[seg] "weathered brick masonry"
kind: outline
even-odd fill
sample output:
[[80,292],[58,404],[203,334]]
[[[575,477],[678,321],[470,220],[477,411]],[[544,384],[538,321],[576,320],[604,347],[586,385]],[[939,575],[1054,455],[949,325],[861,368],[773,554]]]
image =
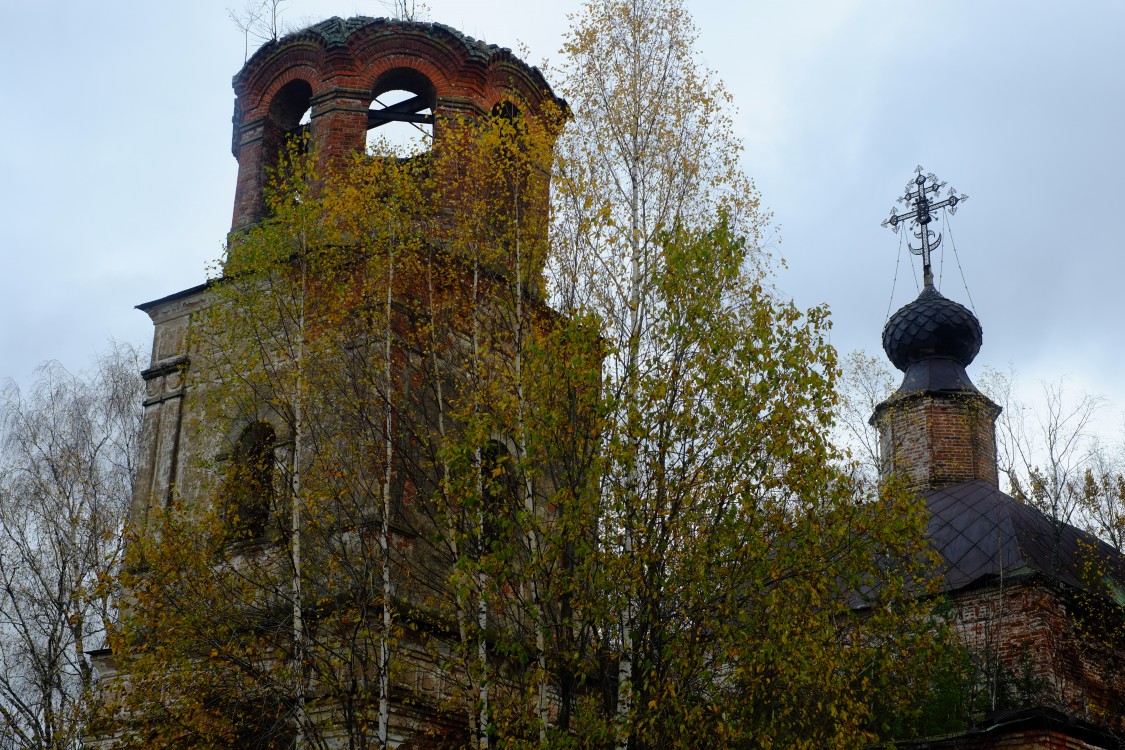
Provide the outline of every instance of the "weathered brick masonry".
[[1108,638],[1096,612],[1086,611],[1081,598],[1076,598],[1062,586],[1032,575],[957,592],[954,625],[962,640],[975,654],[992,659],[1005,666],[1018,678],[1025,669],[1033,679],[1034,699],[1037,705],[1058,710],[1067,716],[1117,729],[1123,728],[1122,711],[1125,706],[1125,681],[1121,669],[1122,655],[1113,638]]
[[911,489],[920,490],[944,486],[980,479],[998,487],[994,421],[1000,408],[979,393],[934,394],[922,392],[904,395],[880,405],[875,418],[880,428],[880,453],[885,462],[884,473],[905,475]]
[[477,41],[443,25],[358,17],[349,19],[331,18],[277,42],[266,43],[233,79],[236,98],[232,150],[239,164],[232,228],[245,228],[262,218],[262,193],[269,167],[275,165],[284,137],[298,129],[302,115],[311,108],[311,138],[322,167],[365,148],[369,108],[374,98],[393,90],[409,91],[419,98],[413,111],[431,110],[436,128],[455,125],[462,117],[481,116],[511,102],[534,111],[554,97],[540,71],[523,63],[507,49]]

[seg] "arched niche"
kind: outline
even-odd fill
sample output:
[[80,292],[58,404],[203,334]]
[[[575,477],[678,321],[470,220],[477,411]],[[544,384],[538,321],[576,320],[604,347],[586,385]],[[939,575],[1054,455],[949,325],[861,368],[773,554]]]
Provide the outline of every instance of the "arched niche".
[[520,494],[513,453],[509,449],[507,441],[494,439],[484,443],[480,450],[480,481],[481,485],[479,543],[481,552],[485,552],[512,540],[513,527]]
[[275,506],[275,486],[277,435],[273,425],[260,419],[246,426],[235,441],[224,469],[223,483],[220,495],[221,509],[231,540],[251,540],[263,538],[268,528]]

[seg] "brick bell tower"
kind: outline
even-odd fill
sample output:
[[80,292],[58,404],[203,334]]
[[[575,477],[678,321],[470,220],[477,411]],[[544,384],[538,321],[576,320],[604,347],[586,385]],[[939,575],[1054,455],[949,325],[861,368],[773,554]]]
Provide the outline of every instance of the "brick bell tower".
[[[334,17],[262,46],[234,77],[233,153],[239,164],[231,231],[247,230],[266,218],[264,190],[288,138],[305,136],[322,175],[367,147],[369,133],[381,134],[387,126],[405,122],[427,133],[431,164],[443,155],[446,167],[460,151],[440,152],[461,127],[471,136],[473,120],[491,115],[534,118],[566,111],[538,69],[521,62],[509,49],[483,43],[444,25],[364,17]],[[255,414],[237,415],[232,425],[214,424],[202,405],[216,378],[192,329],[214,299],[214,283],[204,283],[138,306],[155,324],[151,364],[143,373],[147,389],[130,526],[148,535],[154,510],[180,498],[186,506],[201,505],[217,497],[222,472],[246,455],[260,456],[247,464],[264,473],[252,479],[269,499],[254,503],[250,538],[268,540],[264,529],[276,519],[267,513],[280,472],[292,463],[294,439],[291,425],[268,402]],[[427,329],[408,313],[394,317],[397,362],[402,364],[400,412],[395,414],[395,515],[388,533],[396,597],[409,604],[409,611],[438,612],[453,599],[439,579],[449,562],[447,547],[432,542],[439,530],[412,498],[427,497],[435,482],[413,439],[431,434],[433,401],[424,386],[426,359],[406,350]],[[382,716],[391,747],[438,747],[441,735],[462,736],[467,725],[451,705],[450,686],[439,659],[421,647],[421,637],[404,636],[392,669],[389,716]],[[551,317],[533,281],[541,274],[543,260],[528,261],[523,314],[537,326]],[[468,283],[456,269],[443,277],[435,293],[449,309],[467,299],[459,286]],[[420,620],[430,650],[439,654],[456,634]],[[500,315],[485,293],[502,285],[502,272],[490,267],[481,294],[486,314]],[[114,680],[119,664],[105,648],[94,656],[101,679]],[[527,223],[545,239],[547,203],[529,200],[527,207],[544,221]],[[434,201],[446,218],[459,208],[454,187]],[[262,712],[262,725],[284,731],[294,722]],[[420,281],[404,273],[403,298]],[[448,398],[456,390],[452,377],[440,380]],[[527,178],[549,181],[547,172]],[[450,346],[451,359],[461,350]]]
[[261,47],[232,80],[236,96],[232,150],[239,164],[232,227],[235,231],[252,225],[264,217],[263,188],[286,137],[307,132],[323,170],[335,160],[364,149],[368,132],[394,122],[410,123],[429,130],[434,143],[440,143],[437,132],[465,120],[499,111],[538,115],[547,101],[566,106],[556,98],[539,70],[520,61],[509,49],[483,43],[442,24],[364,17],[331,18]]
[[877,406],[869,422],[880,430],[881,477],[904,476],[910,488],[920,491],[941,488],[978,479],[998,488],[995,421],[1002,409],[975,388],[965,369],[979,352],[983,337],[981,325],[973,313],[963,306],[942,296],[934,286],[929,254],[942,240],[927,227],[935,210],[946,207],[953,211],[967,197],[953,192],[941,202],[932,197],[940,187],[933,175],[924,176],[919,172],[916,179],[907,185],[905,201],[912,209],[904,215],[893,215],[883,223],[897,230],[900,223],[911,222],[920,228],[915,233],[922,241],[922,247],[911,251],[923,256],[924,288],[917,298],[893,314],[883,328],[882,345],[890,361],[905,374],[900,388],[889,398]]
[[[263,45],[234,77],[233,153],[239,164],[231,230],[238,232],[259,223],[265,215],[264,188],[288,136],[307,135],[323,174],[335,162],[365,149],[368,133],[393,123],[410,123],[428,131],[434,149],[441,149],[443,129],[458,127],[491,113],[538,115],[552,107],[565,110],[565,102],[555,96],[539,70],[522,62],[508,49],[484,43],[442,24],[367,17],[331,18]],[[201,284],[137,306],[153,320],[154,330],[151,365],[143,374],[148,388],[138,482],[131,510],[132,524],[144,529],[150,503],[163,502],[193,485],[182,453],[190,452],[182,429],[188,417],[184,399],[198,375],[191,365],[189,332],[195,313],[208,305],[209,284]],[[534,294],[539,268],[530,268],[529,292]],[[442,202],[447,211],[455,204],[455,195]]]

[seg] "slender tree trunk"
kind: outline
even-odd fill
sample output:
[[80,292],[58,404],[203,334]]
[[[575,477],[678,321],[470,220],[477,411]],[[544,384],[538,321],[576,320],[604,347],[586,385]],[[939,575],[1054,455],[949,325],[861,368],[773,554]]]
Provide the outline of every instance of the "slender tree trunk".
[[[429,332],[431,360],[437,405],[438,434],[440,443],[439,453],[442,471],[441,491],[445,509],[452,507],[449,492],[451,472],[447,451],[448,439],[445,415],[446,409],[442,379],[442,369],[438,355],[436,329],[438,317],[435,306],[435,291],[433,281],[433,254],[431,249],[427,258],[427,289],[429,298],[430,328]],[[469,622],[468,616],[469,604],[464,594],[459,590],[455,594],[455,613],[460,643],[466,648],[470,641]],[[447,532],[451,555],[454,560],[459,559],[460,553],[456,530],[451,524]],[[469,729],[472,736],[476,736],[477,722],[476,712],[469,710],[468,715]]]
[[[486,750],[490,747],[489,734],[490,721],[488,663],[486,635],[487,625],[487,575],[480,564],[485,536],[484,486],[481,447],[478,440],[474,450],[474,460],[477,484],[477,495],[480,505],[478,515],[478,569],[477,573],[478,593],[477,622],[478,627],[477,655],[480,672],[478,733],[480,750]],[[480,263],[479,253],[474,256],[472,295],[472,351],[471,374],[473,385],[473,415],[479,421],[480,409],[480,335],[479,302]]]
[[526,541],[529,553],[529,584],[532,600],[533,625],[535,634],[537,672],[537,707],[539,738],[541,744],[546,744],[548,724],[548,695],[545,634],[541,595],[537,573],[540,559],[540,541],[536,527],[538,520],[535,503],[533,477],[528,466],[527,403],[522,369],[525,340],[523,303],[524,293],[524,277],[521,219],[518,189],[513,189],[512,201],[515,227],[515,264],[514,283],[515,305],[514,337],[515,341],[515,380],[517,396],[517,466],[522,466],[521,471],[524,509],[527,519]]
[[392,510],[391,492],[393,473],[392,469],[393,449],[392,431],[393,427],[392,318],[393,287],[394,281],[393,241],[389,261],[385,302],[384,375],[383,381],[385,409],[385,469],[382,495],[383,502],[380,541],[382,556],[382,631],[380,639],[378,656],[379,668],[379,690],[378,743],[380,750],[388,748],[390,686],[389,679],[389,642],[392,624],[392,596],[390,534],[390,518]]
[[[641,341],[642,309],[642,256],[643,248],[639,201],[640,178],[637,162],[637,144],[633,142],[634,151],[630,169],[630,264],[629,321],[627,352],[623,377],[624,406],[627,415],[625,428],[629,447],[626,459],[627,493],[636,496],[640,487],[638,461],[639,445],[635,436],[641,434],[635,402]],[[616,749],[628,750],[631,731],[630,715],[632,710],[633,692],[634,633],[637,605],[631,568],[635,561],[635,544],[632,515],[636,505],[630,497],[623,517],[623,554],[631,572],[627,573],[625,610],[622,620],[622,641],[618,672]]]
[[296,376],[293,415],[293,453],[291,491],[291,544],[293,615],[292,625],[294,646],[293,657],[296,681],[295,712],[296,731],[294,741],[294,750],[303,750],[306,743],[306,728],[307,724],[305,678],[305,640],[302,597],[301,507],[300,503],[302,434],[303,362],[305,342],[305,311],[307,283],[307,247],[302,233],[300,259],[300,276],[297,349],[295,360]]

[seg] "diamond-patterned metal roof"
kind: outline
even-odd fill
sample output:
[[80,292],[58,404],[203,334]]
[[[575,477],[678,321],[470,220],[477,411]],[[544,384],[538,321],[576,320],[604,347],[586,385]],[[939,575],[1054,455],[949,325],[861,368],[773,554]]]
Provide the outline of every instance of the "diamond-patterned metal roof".
[[1100,559],[1115,582],[1125,585],[1125,555],[1087,533],[1067,524],[1056,524],[1040,511],[1007,495],[985,481],[976,480],[924,493],[929,517],[927,532],[931,545],[945,560],[945,590],[956,590],[985,580],[1031,572],[1048,575],[1074,587],[1087,588],[1090,576],[1086,564],[1093,559]]

